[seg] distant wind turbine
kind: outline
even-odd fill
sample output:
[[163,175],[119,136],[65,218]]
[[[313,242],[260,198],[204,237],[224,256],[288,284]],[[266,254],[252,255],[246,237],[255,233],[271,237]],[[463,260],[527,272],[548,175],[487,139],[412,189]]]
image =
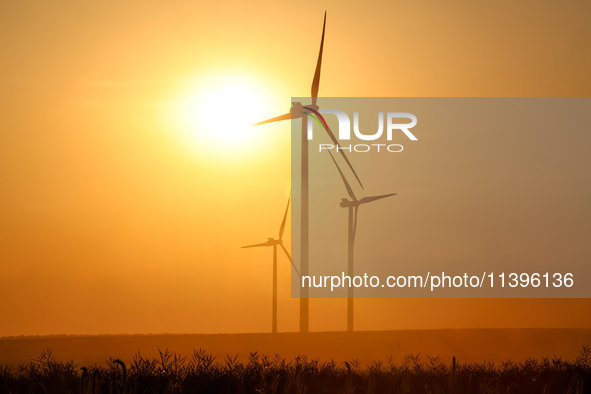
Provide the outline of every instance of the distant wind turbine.
[[290,261],[297,274],[300,275],[298,270],[295,266],[288,251],[283,245],[282,239],[284,231],[290,203],[290,198],[289,198],[283,219],[279,231],[279,235],[278,239],[268,238],[267,242],[242,247],[242,248],[263,247],[273,247],[273,291],[272,314],[272,333],[277,333],[277,247],[279,244]]
[[[354,247],[357,225],[357,220],[358,210],[360,205],[368,203],[388,197],[396,195],[395,193],[369,197],[365,197],[359,200],[356,197],[352,189],[331,152],[328,151],[340,175],[349,196],[350,196],[351,200],[342,197],[340,206],[349,209],[348,230],[348,271],[347,275],[353,279],[354,273]],[[347,331],[352,332],[353,330],[354,313],[353,300],[353,288],[351,285],[348,289],[347,318]]]
[[[309,222],[308,155],[307,122],[307,116],[315,115],[320,118],[319,107],[316,105],[318,96],[325,30],[326,20],[326,13],[325,11],[323,28],[319,54],[311,89],[312,105],[304,106],[298,102],[293,102],[289,113],[254,124],[253,126],[285,120],[302,118],[301,125],[301,227],[300,252],[300,261],[301,275],[309,275]],[[309,307],[308,288],[301,288],[300,299],[300,332],[309,332]],[[363,189],[361,182],[358,177],[343,150],[340,150],[341,154]],[[339,146],[338,141],[332,131],[326,125],[325,130],[335,145]]]

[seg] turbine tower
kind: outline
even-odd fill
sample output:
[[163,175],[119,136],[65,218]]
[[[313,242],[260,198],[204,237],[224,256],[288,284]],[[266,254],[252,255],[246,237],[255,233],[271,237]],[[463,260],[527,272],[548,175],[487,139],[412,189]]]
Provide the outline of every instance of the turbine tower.
[[[352,189],[331,152],[328,151],[340,175],[349,196],[350,196],[351,200],[342,197],[340,206],[344,208],[348,208],[348,271],[347,275],[353,279],[354,273],[354,247],[357,225],[357,220],[358,210],[360,205],[368,203],[395,195],[395,193],[369,197],[365,197],[359,200],[356,197]],[[353,332],[354,312],[354,307],[353,288],[351,285],[348,289],[347,308],[347,332]]]
[[[265,124],[285,120],[302,118],[301,125],[301,205],[300,263],[301,275],[305,276],[309,275],[309,219],[308,160],[307,117],[310,112],[318,114],[317,100],[319,88],[326,20],[326,11],[325,13],[320,48],[314,76],[311,89],[312,104],[304,107],[301,103],[293,102],[289,113],[254,124],[253,126]],[[309,296],[308,288],[300,288],[300,332],[304,333],[309,332]],[[341,154],[354,174],[360,185],[363,187],[352,166],[342,150]],[[338,146],[338,141],[330,129],[327,126],[325,129],[332,141]]]
[[287,250],[283,245],[282,239],[284,231],[290,203],[290,199],[289,197],[283,220],[280,226],[278,239],[268,238],[268,241],[263,243],[245,246],[241,248],[264,247],[273,247],[273,289],[272,312],[272,333],[277,333],[277,245],[281,246],[296,272],[299,276],[299,272],[293,263],[290,255]]

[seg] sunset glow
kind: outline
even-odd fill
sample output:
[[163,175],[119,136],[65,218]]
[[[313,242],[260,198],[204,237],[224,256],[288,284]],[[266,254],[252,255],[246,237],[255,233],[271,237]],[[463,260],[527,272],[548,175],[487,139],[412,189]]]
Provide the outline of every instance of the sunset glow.
[[[1,2],[0,32],[3,42],[0,83],[0,280],[1,336],[59,334],[162,333],[262,333],[271,330],[272,251],[240,248],[276,236],[292,185],[292,130],[289,120],[250,127],[255,123],[288,113],[292,97],[310,97],[318,57],[325,11],[327,18],[318,97],[589,97],[591,93],[591,2],[568,0],[561,2],[464,2],[460,1],[376,2],[328,1],[305,4],[272,1],[238,2],[153,1],[97,2],[67,0],[56,2]],[[483,134],[478,126],[461,135],[458,128],[448,134],[419,121],[418,141],[404,141],[405,150],[376,170],[356,166],[365,188],[358,197],[395,193],[384,215],[373,208],[364,210],[359,222],[358,251],[375,236],[366,226],[374,216],[389,227],[378,247],[396,254],[393,265],[429,261],[449,268],[455,261],[510,265],[512,261],[589,262],[590,219],[588,169],[589,134],[575,135],[568,124],[552,135],[521,132],[509,140]],[[591,328],[591,299],[371,299],[356,300],[356,330],[499,328]],[[278,332],[295,332],[299,329],[300,301],[291,297],[289,261],[278,261]],[[315,299],[310,301],[310,331],[343,331],[347,307],[342,299]],[[326,249],[347,244],[347,215],[343,209],[334,243]],[[347,195],[337,172],[330,166],[331,192]],[[291,249],[291,225],[300,219],[288,217],[284,244],[297,259],[299,252]],[[300,195],[293,193],[290,211],[297,215]],[[320,166],[310,162],[310,181],[312,186]],[[465,122],[442,113],[450,124]],[[327,137],[315,123],[318,139]],[[405,107],[383,110],[406,112]],[[374,124],[361,127],[367,134]]]

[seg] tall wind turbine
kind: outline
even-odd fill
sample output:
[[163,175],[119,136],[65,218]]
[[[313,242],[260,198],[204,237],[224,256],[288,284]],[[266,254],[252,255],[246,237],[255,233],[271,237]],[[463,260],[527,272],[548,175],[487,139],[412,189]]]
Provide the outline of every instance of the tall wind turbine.
[[[326,13],[325,11],[323,28],[318,59],[312,84],[311,91],[312,104],[304,107],[301,103],[293,102],[289,113],[254,124],[253,126],[285,120],[302,118],[301,125],[301,210],[300,263],[301,275],[305,276],[309,275],[309,200],[308,177],[308,150],[307,127],[307,116],[311,113],[318,115],[319,107],[316,105],[318,96],[326,20]],[[309,331],[309,307],[308,288],[300,288],[300,332],[304,333]],[[342,149],[341,154],[354,174],[360,185],[362,184]],[[338,146],[338,141],[330,129],[326,125],[325,129],[332,141]]]
[[290,203],[290,199],[289,197],[283,220],[280,226],[278,239],[268,238],[267,242],[242,247],[242,248],[263,247],[273,247],[273,290],[272,313],[272,333],[277,333],[277,245],[281,246],[296,272],[299,276],[299,272],[293,263],[290,255],[287,250],[283,245],[282,239],[284,231]]
[[[368,203],[388,197],[396,195],[396,193],[382,195],[369,197],[365,197],[359,200],[356,197],[352,189],[331,152],[328,151],[340,175],[349,196],[350,196],[351,200],[342,197],[340,206],[348,209],[348,271],[347,275],[353,279],[354,273],[354,247],[357,225],[357,220],[358,210],[360,205]],[[347,310],[347,331],[352,333],[353,329],[354,314],[353,299],[353,288],[351,285],[348,289]]]

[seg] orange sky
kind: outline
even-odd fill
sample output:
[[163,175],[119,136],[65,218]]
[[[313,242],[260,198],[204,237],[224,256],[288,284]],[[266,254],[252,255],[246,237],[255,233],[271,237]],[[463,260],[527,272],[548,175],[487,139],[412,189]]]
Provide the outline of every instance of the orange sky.
[[[328,13],[320,96],[589,96],[591,91],[591,4],[578,1],[557,2],[543,1],[481,3],[464,1],[360,2],[345,1],[297,2],[258,1],[252,2],[137,1],[81,2],[68,0],[42,3],[4,2],[0,5],[0,104],[3,108],[0,125],[0,308],[4,312],[0,335],[65,333],[258,332],[270,330],[271,251],[239,249],[276,235],[290,187],[290,140],[288,123],[248,130],[248,138],[224,128],[232,117],[207,104],[217,91],[237,87],[250,98],[244,103],[247,114],[261,114],[262,119],[284,113],[292,96],[308,96],[317,54],[323,11]],[[491,327],[591,327],[589,300],[359,300],[356,329]],[[345,329],[345,303],[340,300],[311,300],[311,331]],[[298,326],[298,300],[289,299],[289,265],[280,259],[279,331],[295,331]],[[211,115],[217,122],[201,123]]]

